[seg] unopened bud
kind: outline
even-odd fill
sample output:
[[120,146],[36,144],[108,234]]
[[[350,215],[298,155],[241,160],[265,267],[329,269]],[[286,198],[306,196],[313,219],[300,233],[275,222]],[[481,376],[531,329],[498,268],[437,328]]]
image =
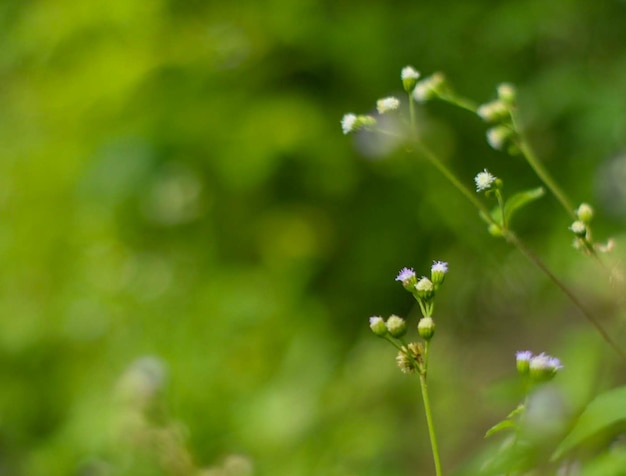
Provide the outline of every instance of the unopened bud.
[[593,218],[594,212],[593,208],[587,203],[582,203],[576,211],[576,214],[580,221],[581,221],[585,224],[589,224]]
[[418,323],[418,333],[424,340],[429,341],[433,337],[435,330],[435,325],[434,320],[430,317],[423,317]]
[[382,317],[377,316],[369,317],[370,328],[375,335],[383,337],[388,333],[387,327]]
[[405,320],[398,316],[392,315],[387,319],[386,326],[387,329],[392,336],[398,338],[403,336],[406,332],[406,324]]

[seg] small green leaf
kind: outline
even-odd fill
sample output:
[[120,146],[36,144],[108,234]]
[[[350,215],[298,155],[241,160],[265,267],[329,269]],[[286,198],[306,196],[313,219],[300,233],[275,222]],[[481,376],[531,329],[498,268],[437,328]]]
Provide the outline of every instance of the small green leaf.
[[537,188],[521,192],[520,192],[510,197],[506,202],[504,206],[505,223],[509,223],[514,213],[526,205],[542,197],[546,193],[542,186]]
[[618,423],[626,422],[626,385],[601,394],[590,402],[579,417],[572,429],[560,444],[553,455],[551,459],[556,460],[589,438]]
[[500,422],[493,426],[486,432],[485,437],[486,438],[496,433],[505,429],[511,428],[515,428],[516,426],[515,422],[512,421],[507,419]]
[[507,418],[511,419],[516,416],[523,413],[525,409],[525,405],[521,404],[512,411],[511,411],[507,417]]

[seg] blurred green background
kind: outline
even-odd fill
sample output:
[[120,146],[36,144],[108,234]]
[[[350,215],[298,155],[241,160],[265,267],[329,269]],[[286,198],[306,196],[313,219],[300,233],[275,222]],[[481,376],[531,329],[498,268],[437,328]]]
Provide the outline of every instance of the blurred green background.
[[[488,235],[475,210],[427,163],[399,151],[373,156],[353,137],[343,137],[339,123],[344,112],[371,112],[378,98],[401,92],[400,69],[409,63],[425,74],[443,70],[459,92],[481,103],[494,98],[496,84],[507,80],[519,86],[521,113],[538,154],[576,202],[589,201],[597,206],[596,238],[616,237],[618,259],[626,212],[626,2],[583,0],[452,1],[258,0],[218,1],[180,0],[8,0],[0,8],[0,475],[323,475],[327,476],[431,474],[432,464],[417,382],[396,371],[393,349],[371,335],[366,322],[369,315],[416,315],[411,298],[393,279],[404,265],[426,275],[433,259],[449,261],[450,272],[437,305],[438,333],[433,345],[431,389],[444,466],[448,472],[461,468],[480,447],[484,431],[518,403],[504,382],[514,379],[514,351],[527,348],[559,355],[568,369],[560,380],[575,407],[599,387],[616,384],[612,355],[563,295],[515,250]],[[549,195],[517,217],[516,230],[617,334],[622,328],[609,288],[592,261],[572,250],[568,218]],[[486,126],[475,116],[435,102],[419,110],[445,160],[467,184],[485,167],[504,180],[508,192],[540,185],[521,160],[489,149],[484,136]]]

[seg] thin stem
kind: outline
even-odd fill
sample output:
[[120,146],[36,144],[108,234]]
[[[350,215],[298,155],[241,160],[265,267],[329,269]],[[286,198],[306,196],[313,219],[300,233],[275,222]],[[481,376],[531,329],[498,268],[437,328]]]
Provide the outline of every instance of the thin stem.
[[[429,434],[433,456],[436,474],[438,476],[442,476],[441,466],[438,447],[431,410],[427,382],[427,370],[420,374],[420,383]],[[429,346],[429,342],[426,340],[424,355],[425,366],[427,369],[427,363]]]
[[617,344],[599,322],[583,305],[580,301],[568,287],[558,279],[540,259],[529,248],[528,249],[516,235],[507,229],[503,229],[502,226],[493,219],[489,211],[481,201],[477,199],[473,193],[463,184],[459,181],[453,173],[446,167],[436,155],[422,144],[418,143],[419,150],[452,184],[456,188],[481,212],[484,218],[491,224],[496,226],[500,230],[507,241],[515,246],[553,282],[570,300],[580,311],[583,315],[598,331],[605,342],[617,352],[622,358],[626,360],[626,354]]
[[411,130],[414,131],[415,129],[416,124],[415,111],[415,100],[411,92],[408,92],[409,103],[410,121]]
[[575,305],[589,322],[593,325],[603,338],[620,356],[626,360],[626,354],[612,338],[599,322],[584,306],[569,288],[557,278],[537,256],[520,241],[514,233],[507,231],[505,235],[506,239],[515,246],[543,272]]
[[521,129],[515,111],[511,111],[511,116],[514,130],[517,132],[518,138],[517,144],[524,157],[529,165],[557,199],[569,215],[575,220],[577,219],[574,209],[565,193],[563,192],[537,157]]
[[452,94],[441,93],[439,96],[441,100],[448,102],[461,108],[473,113],[476,113],[478,108],[476,104],[472,101],[468,99]]

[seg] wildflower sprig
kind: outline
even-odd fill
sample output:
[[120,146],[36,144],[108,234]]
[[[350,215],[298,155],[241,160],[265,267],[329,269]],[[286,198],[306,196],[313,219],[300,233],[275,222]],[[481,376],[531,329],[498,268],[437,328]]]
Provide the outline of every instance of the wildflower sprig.
[[[504,441],[499,456],[509,465],[518,465],[526,459],[515,454],[522,448],[528,450],[527,445],[520,445],[521,432],[531,392],[537,387],[553,379],[563,366],[558,358],[542,353],[535,355],[530,351],[525,350],[516,352],[516,366],[518,374],[522,380],[524,391],[523,401],[501,421],[490,428],[485,434],[485,438],[509,429],[514,431],[511,438]],[[509,467],[506,474],[510,474],[522,468]],[[495,465],[497,461],[491,461],[490,464]],[[507,459],[507,455],[515,456]]]
[[[417,301],[423,317],[418,321],[417,330],[422,342],[406,342],[403,338],[406,328],[405,321],[397,316],[390,316],[386,322],[381,318],[377,316],[370,318],[370,327],[375,334],[388,340],[398,351],[396,362],[401,371],[408,374],[418,374],[431,443],[436,474],[441,475],[441,465],[427,386],[428,360],[430,344],[435,332],[435,323],[432,316],[434,309],[434,298],[445,279],[448,269],[448,263],[441,261],[435,261],[431,267],[430,278],[422,277],[418,279],[415,271],[411,268],[402,268],[396,278],[408,292],[410,292]],[[401,331],[396,331],[397,327]]]
[[[469,201],[477,208],[481,217],[488,223],[490,233],[502,237],[520,251],[562,291],[596,329],[602,338],[626,361],[626,354],[592,313],[588,311],[576,295],[548,268],[546,264],[523,243],[509,227],[512,214],[528,203],[535,200],[544,194],[543,187],[515,194],[506,201],[501,197],[495,210],[490,211],[474,194],[448,167],[437,155],[420,141],[416,134],[397,136],[408,140],[408,152],[418,154],[426,159]],[[568,203],[535,157],[526,139],[520,131],[516,114],[516,91],[510,84],[499,85],[497,103],[481,110],[482,115],[488,120],[501,121],[501,126],[509,127],[515,133],[514,142],[538,175],[563,204]],[[406,66],[400,76],[409,97],[410,109],[410,125],[413,131],[416,126],[414,107],[416,101],[423,102],[432,99],[440,99],[477,114],[480,108],[468,100],[456,94],[445,77],[440,72],[418,81],[420,76],[414,68]],[[371,116],[358,116],[348,113],[341,122],[345,133],[364,127],[373,128],[377,120]],[[379,131],[395,136],[395,132]],[[594,246],[590,248],[597,258]],[[603,248],[610,249],[610,243]],[[578,217],[572,212],[574,219]]]

